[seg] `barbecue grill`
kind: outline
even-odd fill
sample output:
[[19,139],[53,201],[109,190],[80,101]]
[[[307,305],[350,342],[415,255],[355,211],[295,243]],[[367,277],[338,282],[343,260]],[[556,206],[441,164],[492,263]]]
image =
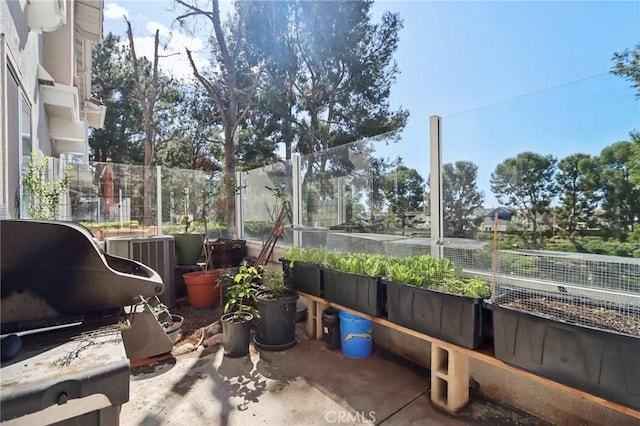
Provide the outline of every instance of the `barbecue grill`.
[[155,271],[138,262],[106,254],[87,229],[72,222],[24,220],[1,220],[0,225],[0,244],[1,286],[0,324],[2,336],[2,362],[0,372],[0,421],[10,424],[48,424],[64,421],[76,424],[118,424],[119,407],[129,399],[130,364],[122,331],[131,328],[131,314],[127,314],[123,307],[139,304],[162,293],[164,288],[161,278]]

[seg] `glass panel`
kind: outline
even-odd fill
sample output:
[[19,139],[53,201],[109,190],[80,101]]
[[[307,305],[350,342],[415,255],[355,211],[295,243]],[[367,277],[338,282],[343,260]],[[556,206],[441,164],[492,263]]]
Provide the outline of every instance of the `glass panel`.
[[633,171],[639,162],[633,149],[639,142],[632,132],[640,126],[639,103],[632,87],[614,75],[600,75],[592,78],[444,118],[443,123],[443,161],[446,237],[444,254],[470,274],[477,275],[492,283],[495,296],[509,293],[510,302],[527,306],[540,302],[531,294],[543,294],[548,303],[536,307],[536,312],[552,316],[560,312],[569,316],[566,303],[577,304],[577,316],[560,318],[588,325],[594,325],[579,315],[591,316],[599,309],[613,309],[624,316],[633,314],[628,305],[640,304],[640,251],[637,246],[640,224],[636,221],[640,214],[640,190],[633,180]]
[[245,239],[264,241],[268,238],[272,231],[285,202],[286,206],[284,211],[283,228],[279,239],[279,243],[292,244],[293,240],[291,225],[293,220],[291,206],[293,196],[292,171],[292,161],[281,161],[281,162],[260,168],[251,170],[242,174],[242,182],[244,189],[243,195],[244,235]]

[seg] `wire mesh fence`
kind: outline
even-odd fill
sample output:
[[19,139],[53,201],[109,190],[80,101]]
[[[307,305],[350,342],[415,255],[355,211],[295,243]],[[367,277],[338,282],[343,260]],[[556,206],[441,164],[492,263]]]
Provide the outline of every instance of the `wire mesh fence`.
[[492,276],[493,286],[492,297],[494,301],[502,305],[522,310],[548,318],[557,319],[584,326],[607,329],[640,336],[640,259],[578,253],[569,253],[534,250],[498,250],[494,258],[496,263]]

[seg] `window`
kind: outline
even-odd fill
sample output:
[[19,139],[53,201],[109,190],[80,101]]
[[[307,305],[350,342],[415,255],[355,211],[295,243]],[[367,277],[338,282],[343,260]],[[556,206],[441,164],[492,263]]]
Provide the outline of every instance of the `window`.
[[21,178],[28,165],[32,149],[31,106],[27,99],[11,66],[7,65],[7,107],[8,139],[7,154],[9,193],[14,195],[14,204],[10,210],[12,217],[26,217],[28,202],[27,194],[23,194]]

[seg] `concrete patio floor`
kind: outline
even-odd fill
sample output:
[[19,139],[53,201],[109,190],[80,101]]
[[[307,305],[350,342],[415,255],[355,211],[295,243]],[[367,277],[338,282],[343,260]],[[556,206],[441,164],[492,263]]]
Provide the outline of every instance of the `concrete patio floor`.
[[257,351],[251,344],[250,355],[240,358],[225,357],[220,346],[193,352],[162,363],[133,369],[131,378],[130,401],[122,407],[120,421],[122,425],[311,425],[343,424],[426,425],[540,425],[546,422],[522,412],[483,398],[472,391],[472,402],[455,417],[433,409],[429,401],[429,371],[378,349],[367,359],[349,359],[340,352],[328,350],[323,341],[309,340],[305,337],[303,328],[299,326],[296,346],[282,352]]

